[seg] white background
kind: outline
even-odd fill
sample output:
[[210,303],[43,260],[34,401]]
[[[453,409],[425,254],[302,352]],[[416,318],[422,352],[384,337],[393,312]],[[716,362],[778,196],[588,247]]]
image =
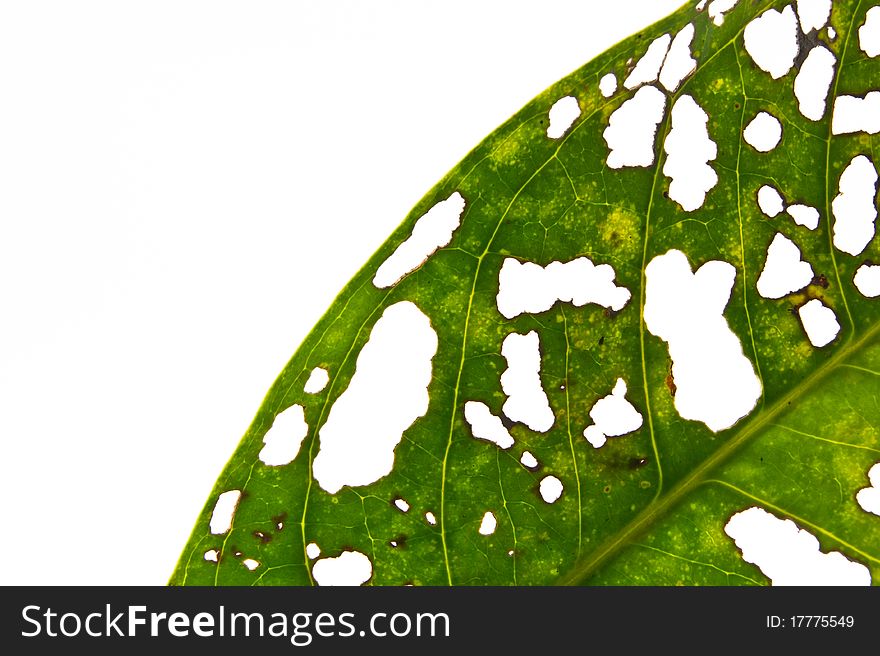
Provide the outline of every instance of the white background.
[[543,89],[616,42],[677,8],[681,0],[622,0],[614,2],[471,0],[284,2],[152,1],[0,2],[0,459],[0,584],[165,584],[213,482],[244,432],[273,379],[340,289],[430,187],[488,133]]

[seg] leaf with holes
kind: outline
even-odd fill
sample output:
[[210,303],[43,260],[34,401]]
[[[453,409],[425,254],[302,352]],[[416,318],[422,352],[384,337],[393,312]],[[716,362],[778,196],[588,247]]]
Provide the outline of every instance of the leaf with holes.
[[208,500],[170,582],[174,584],[738,584],[809,582],[868,584],[880,576],[880,517],[868,472],[880,458],[880,265],[876,239],[876,103],[880,78],[880,8],[852,0],[713,2],[690,4],[612,49],[542,93],[479,145],[431,191],[336,299],[278,378]]

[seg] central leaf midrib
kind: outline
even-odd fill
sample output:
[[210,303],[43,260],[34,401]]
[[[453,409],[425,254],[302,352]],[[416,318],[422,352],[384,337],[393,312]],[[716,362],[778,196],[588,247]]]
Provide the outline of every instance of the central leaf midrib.
[[774,403],[755,416],[716,451],[702,462],[665,495],[652,502],[629,522],[601,545],[586,559],[575,565],[569,573],[559,578],[556,585],[577,585],[596,570],[622,548],[630,544],[631,539],[643,532],[665,515],[687,495],[705,480],[706,476],[726,461],[747,442],[758,434],[774,419],[788,409],[791,402],[804,395],[853,355],[858,353],[874,339],[880,331],[880,323],[876,323],[859,339],[846,343],[830,359],[782,396]]

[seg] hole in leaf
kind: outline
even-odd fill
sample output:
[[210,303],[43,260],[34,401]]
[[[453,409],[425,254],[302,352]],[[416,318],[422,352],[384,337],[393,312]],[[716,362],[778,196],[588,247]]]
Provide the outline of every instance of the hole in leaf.
[[784,207],[784,202],[780,193],[773,187],[769,185],[764,185],[757,191],[757,201],[760,209],[768,217],[773,218],[783,211]]
[[432,526],[434,526],[437,524],[437,520],[433,512],[429,511],[425,513],[425,518],[428,524]]
[[622,378],[618,378],[611,394],[598,400],[589,413],[594,423],[583,431],[583,435],[593,447],[598,448],[604,445],[607,437],[620,436],[633,432],[642,426],[643,420],[642,416],[626,398],[627,387],[625,382]]
[[410,504],[404,499],[400,497],[398,497],[393,500],[393,505],[399,510],[404,513],[408,512],[410,508]]
[[219,495],[212,513],[210,524],[210,532],[213,534],[223,534],[229,531],[231,527],[235,512],[242,495],[241,490],[230,490]]
[[718,182],[717,174],[707,163],[717,157],[717,146],[709,137],[706,127],[709,117],[690,95],[683,95],[675,103],[672,109],[672,129],[665,139],[664,147],[667,157],[663,167],[663,173],[671,179],[669,187],[669,198],[677,202],[684,210],[689,212],[697,209],[703,205],[706,195]]
[[581,111],[578,102],[576,98],[572,96],[566,96],[556,101],[549,111],[549,124],[546,133],[548,137],[555,139],[562,137],[580,115]]
[[870,571],[864,566],[849,560],[839,552],[822,553],[817,539],[809,532],[800,528],[790,519],[782,520],[758,507],[751,507],[732,516],[725,526],[724,532],[732,538],[742,553],[743,560],[756,565],[771,581],[772,585],[871,585]]
[[836,135],[863,132],[870,134],[877,134],[880,130],[880,91],[869,91],[864,97],[840,95],[835,98],[832,120],[832,133]]
[[613,73],[607,73],[599,80],[599,90],[603,97],[607,98],[614,94],[617,89],[618,84],[616,75]]
[[608,264],[595,265],[587,257],[580,257],[565,263],[554,261],[544,267],[531,262],[521,262],[514,258],[505,258],[499,274],[499,289],[496,299],[498,310],[505,318],[510,319],[525,313],[539,313],[548,310],[557,302],[567,302],[579,307],[591,303],[617,311],[623,308],[631,297],[630,290],[614,284],[615,270]]
[[862,51],[869,57],[873,58],[880,54],[880,6],[874,6],[867,11],[865,23],[859,28],[859,45]]
[[306,553],[308,558],[313,560],[319,557],[321,553],[321,548],[314,542],[310,542],[306,547]]
[[280,532],[284,527],[284,523],[288,516],[288,512],[285,512],[273,517],[272,520],[275,525],[276,530]]
[[552,475],[548,475],[541,480],[539,484],[539,491],[542,498],[546,503],[551,504],[556,502],[561,497],[564,488],[562,482],[556,477]]
[[779,144],[782,134],[782,127],[780,121],[775,117],[765,111],[760,111],[752,120],[745,129],[743,133],[743,137],[745,141],[759,152],[770,152]]
[[252,534],[255,538],[261,542],[261,543],[266,544],[272,541],[273,536],[262,531],[254,531]]
[[521,464],[528,469],[533,470],[539,468],[539,462],[532,453],[528,451],[524,451],[521,456],[520,461]]
[[705,263],[694,273],[685,255],[679,250],[672,250],[656,257],[648,264],[645,273],[647,279],[644,318],[648,330],[668,343],[676,392],[673,403],[682,418],[701,421],[715,432],[729,427],[753,410],[761,394],[761,384],[749,359],[745,357],[739,338],[732,332],[723,314],[730,297],[736,274],[735,268],[727,262],[713,261]]
[[677,33],[670,47],[659,76],[659,81],[668,91],[673,92],[677,89],[682,80],[696,70],[697,61],[692,58],[690,46],[694,35],[694,24],[688,24]]
[[857,270],[854,276],[853,283],[861,294],[868,298],[874,298],[880,295],[880,265],[862,264]]
[[814,30],[821,30],[826,24],[830,16],[832,4],[832,0],[797,0],[796,5],[802,31],[806,34]]
[[207,561],[217,563],[219,562],[219,554],[220,552],[216,549],[212,549],[204,552],[204,560]]
[[507,449],[514,445],[513,438],[499,417],[493,414],[485,403],[474,401],[467,401],[464,407],[465,418],[471,428],[474,439],[475,438],[492,442],[502,449]]
[[811,230],[815,230],[818,226],[820,216],[819,212],[816,208],[802,204],[792,204],[785,210],[792,218],[796,224],[806,227]]
[[616,169],[624,167],[650,167],[654,162],[654,143],[658,124],[662,121],[666,105],[666,95],[653,86],[644,86],[637,91],[633,97],[627,100],[611,114],[607,128],[602,132],[610,152],[606,161],[609,168]]
[[870,486],[859,490],[856,495],[857,502],[864,511],[880,516],[880,463],[875,463],[868,472]]
[[416,221],[411,234],[382,264],[378,269],[373,280],[374,285],[378,288],[388,288],[422,265],[437,249],[448,245],[455,230],[459,227],[461,216],[465,207],[465,201],[459,192],[454,192],[451,196],[435,205]]
[[816,347],[824,347],[835,339],[840,330],[840,326],[837,320],[835,313],[818,299],[812,299],[798,309],[799,316],[808,338],[811,344]]
[[412,302],[402,301],[387,308],[372,330],[357,359],[356,370],[347,388],[332,406],[327,420],[320,432],[320,449],[313,463],[314,478],[325,491],[334,494],[345,485],[355,486],[370,484],[391,472],[394,460],[394,450],[406,429],[429,409],[427,388],[432,376],[431,361],[437,349],[438,338],[428,319]]
[[802,260],[800,249],[790,240],[781,233],[777,233],[768,248],[764,267],[757,281],[757,290],[762,297],[770,299],[779,299],[789,294],[802,289],[811,283],[814,273],[810,264]]
[[502,346],[502,355],[506,359],[508,367],[500,378],[503,391],[508,397],[502,408],[505,415],[512,420],[526,424],[532,431],[545,432],[552,428],[555,418],[540,379],[541,358],[538,333],[533,330],[526,334],[511,333],[504,340]]
[[304,387],[304,392],[310,394],[315,394],[321,392],[326,386],[329,381],[329,375],[326,369],[319,367],[315,367],[311,372],[309,377]]
[[260,562],[254,559],[249,558],[243,560],[242,563],[248,570],[252,571],[259,567]]
[[839,178],[839,192],[832,202],[833,224],[833,243],[836,248],[851,255],[859,255],[874,237],[875,231],[874,221],[877,214],[875,203],[876,186],[878,177],[874,165],[866,155],[858,155],[852,159]]
[[795,79],[794,86],[794,93],[799,103],[799,110],[802,115],[812,121],[820,121],[825,113],[828,92],[834,76],[834,67],[837,59],[830,50],[824,46],[818,45],[810,50]]
[[746,27],[744,32],[745,48],[756,65],[776,79],[784,76],[790,71],[799,52],[797,19],[790,4],[780,12],[775,9],[770,9],[751,21]]
[[317,584],[321,586],[358,586],[367,582],[372,576],[372,563],[366,555],[358,551],[346,550],[336,557],[328,557],[317,560],[313,565],[312,574]]
[[396,549],[405,549],[407,545],[407,535],[400,535],[393,539],[389,541],[389,546]]
[[269,466],[281,466],[286,465],[293,461],[298,453],[303,439],[307,436],[309,427],[305,420],[303,407],[298,404],[289,407],[275,417],[272,425],[263,438],[264,446],[259,454],[260,461]]
[[497,525],[497,521],[494,515],[491,511],[487,511],[482,518],[478,532],[482,535],[490,535],[495,532]]
[[713,0],[708,7],[708,15],[713,21],[716,26],[721,26],[724,21],[724,14],[733,8],[737,4],[738,0]]

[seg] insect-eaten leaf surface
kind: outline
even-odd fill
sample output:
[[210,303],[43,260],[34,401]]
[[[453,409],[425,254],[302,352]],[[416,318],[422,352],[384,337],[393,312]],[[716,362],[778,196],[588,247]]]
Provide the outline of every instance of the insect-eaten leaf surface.
[[[315,585],[314,567],[352,553],[362,554],[370,575],[348,577],[365,585],[511,585],[562,584],[690,585],[771,584],[751,554],[746,560],[724,527],[736,515],[755,506],[817,538],[819,553],[834,553],[867,569],[874,584],[880,582],[880,517],[861,508],[856,498],[880,454],[880,300],[854,286],[855,273],[880,261],[874,230],[876,185],[859,192],[859,217],[846,219],[844,170],[854,161],[875,169],[878,135],[863,130],[838,134],[831,130],[836,97],[866,98],[880,82],[880,58],[865,55],[866,15],[872,3],[836,0],[826,27],[818,30],[790,1],[726,2],[722,21],[692,3],[613,48],[543,92],[484,140],[431,190],[335,300],[281,373],[206,502],[170,582],[176,585]],[[385,443],[381,475],[322,488],[312,468],[322,452],[322,429],[352,383],[360,355],[387,309],[408,302],[437,335],[428,379],[417,380],[419,402]],[[689,337],[672,347],[646,327],[647,265],[672,251],[683,254],[706,305],[715,315],[720,350],[736,354],[753,378],[748,402],[729,407],[742,391],[718,374],[709,393],[724,418],[679,413],[690,390],[685,367],[720,351],[700,346],[700,329],[684,326]],[[579,258],[607,267],[607,279],[630,295],[626,304],[575,303],[573,294],[557,294],[547,303],[505,317],[497,303],[502,266],[507,260],[543,267]],[[701,201],[682,209],[664,171],[674,106],[686,96],[707,115],[705,130],[717,150],[708,161],[718,181],[700,187]],[[460,217],[427,257],[380,287],[373,283],[378,269],[413,233],[418,220],[448,198],[462,199]],[[589,412],[619,380],[627,381],[626,400],[643,419],[639,427],[595,449],[582,435],[593,422]],[[767,299],[756,286],[776,234],[793,243],[815,276]],[[518,335],[534,335],[528,388],[541,402],[541,422],[514,406],[501,379],[508,367],[501,346]],[[295,404],[301,406],[308,431],[293,461],[272,467],[260,461],[263,439],[277,416]],[[835,62],[822,107],[802,115],[794,83],[810,49],[821,46]],[[651,46],[687,34],[694,65],[670,91],[652,65],[631,74]],[[350,439],[370,434],[398,399],[401,382],[371,378],[373,407],[346,419]],[[786,31],[784,63],[758,53],[752,40],[782,18]],[[621,107],[638,95],[656,97],[642,130],[620,132]],[[834,315],[838,332],[818,342],[805,331],[802,309],[822,306]],[[816,208],[810,222],[761,211],[759,189],[776,188],[783,207]],[[505,440],[476,439],[465,411],[484,406]],[[781,123],[772,147],[755,147],[748,126],[764,112]],[[561,98],[580,111],[564,131],[547,136],[547,114]],[[212,514],[220,494],[241,491],[227,528],[211,530]],[[406,363],[404,342],[390,339],[373,360]],[[840,231],[856,218],[864,224],[857,248],[840,248]],[[316,367],[333,373],[319,394],[303,390]],[[488,511],[496,520],[491,533],[478,530]],[[623,150],[640,153],[637,163],[620,160]],[[561,492],[547,503],[548,480]],[[709,274],[723,269],[723,286]],[[804,98],[806,75],[796,87]]]

